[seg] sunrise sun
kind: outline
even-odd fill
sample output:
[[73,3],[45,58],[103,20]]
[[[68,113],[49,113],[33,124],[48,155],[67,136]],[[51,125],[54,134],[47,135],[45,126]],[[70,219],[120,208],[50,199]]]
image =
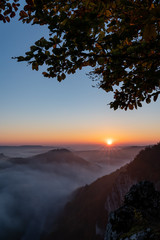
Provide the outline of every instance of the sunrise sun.
[[113,144],[113,140],[111,139],[106,139],[105,141],[108,146],[111,146]]

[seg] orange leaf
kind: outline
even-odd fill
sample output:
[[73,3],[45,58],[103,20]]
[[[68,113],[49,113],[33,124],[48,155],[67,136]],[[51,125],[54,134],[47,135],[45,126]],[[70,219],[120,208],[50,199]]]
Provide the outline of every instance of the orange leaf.
[[23,17],[21,18],[28,17],[28,15],[25,11],[21,10],[20,12],[20,16]]

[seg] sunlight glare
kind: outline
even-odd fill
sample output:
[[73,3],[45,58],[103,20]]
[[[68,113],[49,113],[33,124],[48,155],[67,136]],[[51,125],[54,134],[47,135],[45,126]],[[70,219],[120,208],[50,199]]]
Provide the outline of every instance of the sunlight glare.
[[107,146],[108,144],[109,146],[113,144],[113,140],[111,139],[106,139]]

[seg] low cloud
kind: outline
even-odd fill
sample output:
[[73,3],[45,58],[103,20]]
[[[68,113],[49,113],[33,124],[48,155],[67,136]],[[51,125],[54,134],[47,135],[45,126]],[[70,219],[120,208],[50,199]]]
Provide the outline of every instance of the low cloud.
[[[83,166],[77,165],[72,165],[64,163],[63,164],[42,162],[31,162],[29,158],[27,163],[27,159],[23,162],[24,159],[15,159],[2,159],[0,162],[0,231],[0,239],[11,240],[9,239],[34,240],[39,240],[42,233],[49,231],[53,226],[57,216],[65,204],[69,199],[71,192],[80,186],[90,182],[96,179],[96,176],[100,174],[88,169]],[[23,164],[19,164],[21,161]]]
[[[110,173],[120,166],[120,161],[118,165],[105,163],[106,154],[100,162],[99,160],[102,155],[97,155],[94,162],[93,160],[96,152],[91,153],[85,152],[78,155],[84,155],[78,157],[66,150],[58,153],[54,150],[42,155],[38,155],[38,157],[18,158],[6,158],[2,153],[0,156],[0,239],[11,240],[40,240],[41,236],[52,229],[58,215],[63,208],[65,204],[70,198],[71,193],[78,187],[90,183],[100,176]],[[26,156],[26,152],[21,154],[21,156]]]

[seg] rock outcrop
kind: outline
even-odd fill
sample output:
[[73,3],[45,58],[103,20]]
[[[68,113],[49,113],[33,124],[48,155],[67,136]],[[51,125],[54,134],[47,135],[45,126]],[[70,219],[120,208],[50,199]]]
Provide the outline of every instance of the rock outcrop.
[[159,240],[160,238],[160,192],[156,191],[154,187],[153,183],[146,181],[142,181],[137,184],[132,186],[130,190],[125,196],[124,205],[115,211],[110,213],[109,219],[105,236],[105,240]]
[[[132,185],[140,181],[148,180],[154,183],[157,190],[160,190],[160,144],[147,148],[139,153],[132,162],[114,172],[110,174],[100,178],[91,184],[84,187],[80,188],[75,192],[71,201],[66,205],[64,210],[57,224],[57,228],[44,239],[47,240],[62,240],[60,239],[66,240],[70,239],[71,240],[104,240],[104,236],[109,213],[120,207],[123,203],[124,197],[129,190]],[[141,235],[141,232],[138,234]]]

